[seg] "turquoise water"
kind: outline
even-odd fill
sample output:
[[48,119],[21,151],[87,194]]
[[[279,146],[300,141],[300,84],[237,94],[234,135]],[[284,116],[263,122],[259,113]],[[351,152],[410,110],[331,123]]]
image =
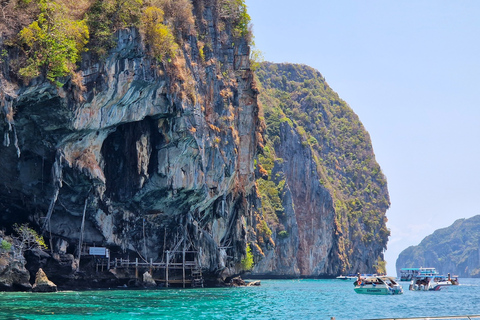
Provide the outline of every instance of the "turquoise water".
[[475,314],[480,314],[480,279],[460,279],[461,285],[434,292],[408,292],[408,282],[402,282],[405,291],[403,295],[385,296],[359,295],[354,292],[352,281],[333,280],[262,280],[261,287],[187,289],[131,290],[113,290],[47,293],[0,293],[0,319],[186,319],[329,319],[334,316],[336,320],[347,319],[370,319],[390,317],[440,316]]

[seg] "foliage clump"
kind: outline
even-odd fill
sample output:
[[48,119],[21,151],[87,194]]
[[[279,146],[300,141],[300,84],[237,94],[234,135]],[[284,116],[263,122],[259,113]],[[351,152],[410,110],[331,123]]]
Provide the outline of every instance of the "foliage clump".
[[7,241],[4,239],[3,238],[0,244],[0,248],[2,251],[6,251],[7,252],[11,250],[12,244],[8,241]]
[[178,46],[172,33],[169,27],[163,23],[164,17],[164,13],[162,9],[151,6],[145,9],[142,19],[146,42],[149,44],[154,57],[159,61],[169,60],[175,58],[176,52],[178,50]]
[[[187,0],[148,0],[144,1],[140,0],[97,0],[93,5],[87,16],[92,35],[92,42],[90,47],[100,56],[104,56],[116,43],[114,35],[117,30],[129,27],[137,27],[144,34],[151,51],[158,60],[166,61],[167,56],[173,58],[183,35],[190,34],[194,34],[194,20],[192,12],[192,4]],[[173,30],[178,31],[176,36]]]
[[238,38],[241,37],[247,37],[251,40],[251,32],[249,28],[251,20],[251,18],[247,11],[247,7],[244,0],[218,0],[218,9],[219,15],[222,19],[231,21],[233,25],[233,35]]
[[289,237],[289,233],[287,231],[283,230],[278,233],[279,238],[284,239]]
[[254,263],[252,251],[250,245],[248,244],[246,248],[246,254],[245,258],[241,260],[241,266],[244,271],[249,271],[253,269]]
[[23,251],[39,248],[42,249],[47,249],[47,246],[44,240],[43,236],[40,235],[26,223],[21,225],[15,224],[13,228],[17,236],[15,238],[17,246]]
[[110,49],[114,48],[116,44],[115,31],[128,27],[138,27],[141,22],[143,0],[96,0],[92,5],[86,15],[86,19],[91,32],[91,40],[89,47],[93,52],[100,57],[105,56]]
[[28,80],[45,73],[48,80],[52,81],[70,74],[76,69],[75,65],[88,42],[89,36],[89,30],[84,20],[74,20],[69,18],[66,14],[64,8],[54,1],[44,0],[37,0],[37,4],[40,12],[36,20],[26,27],[21,30],[18,37],[19,44],[26,56],[26,65],[19,69],[19,74]]

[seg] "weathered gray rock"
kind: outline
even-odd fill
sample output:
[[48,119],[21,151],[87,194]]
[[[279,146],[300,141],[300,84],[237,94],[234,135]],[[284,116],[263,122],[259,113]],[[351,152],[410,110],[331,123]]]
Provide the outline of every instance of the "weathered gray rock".
[[230,286],[237,287],[242,286],[246,286],[246,282],[239,276],[235,277],[230,280]]
[[[184,66],[177,71],[172,64],[161,64],[147,54],[139,32],[135,29],[119,30],[117,46],[104,61],[97,61],[87,55],[83,57],[80,73],[83,77],[84,92],[68,80],[62,89],[40,77],[25,85],[14,81],[2,68],[0,92],[0,136],[4,138],[0,148],[0,181],[9,182],[0,184],[0,206],[4,225],[18,220],[33,221],[52,235],[55,252],[75,251],[81,236],[82,217],[85,212],[83,244],[107,246],[111,249],[112,259],[139,255],[157,261],[164,259],[164,249],[172,250],[186,238],[187,249],[199,251],[198,260],[208,277],[226,277],[238,272],[235,267],[245,253],[247,225],[251,222],[251,205],[255,199],[253,163],[257,148],[258,109],[253,74],[249,69],[249,47],[246,39],[233,38],[231,21],[223,21],[224,30],[213,28],[219,23],[214,5],[205,6],[194,3],[199,34],[205,35],[205,61],[201,57],[197,38],[191,34],[183,35],[179,64]],[[220,255],[220,247],[227,247],[228,254]],[[87,267],[96,268],[93,260]],[[69,243],[57,245],[61,239]],[[67,267],[71,265],[68,261],[61,264]]]
[[157,285],[151,274],[147,271],[143,274],[143,285],[146,287],[156,287]]
[[36,276],[35,282],[32,288],[33,293],[34,292],[57,292],[57,286],[51,281],[48,278],[44,271],[40,268],[37,273]]
[[78,268],[77,262],[72,254],[64,253],[62,254],[56,253],[52,255],[45,251],[40,249],[33,249],[25,252],[25,257],[28,262],[26,266],[32,279],[35,278],[37,272],[40,268],[50,275],[50,279],[55,283],[63,283],[71,280],[75,278],[75,273]]
[[[263,205],[268,209],[264,211],[264,217],[271,232],[271,240],[266,234],[259,218],[256,234],[252,232],[252,242],[258,242],[261,246],[252,248],[257,254],[252,274],[256,275],[297,277],[302,276],[331,276],[343,273],[366,272],[376,272],[375,265],[381,265],[389,232],[386,226],[385,213],[389,205],[389,199],[386,181],[376,161],[368,134],[351,108],[331,90],[322,75],[311,67],[286,63],[277,64],[265,62],[257,69],[257,76],[265,90],[259,96],[263,103],[266,124],[265,143],[269,148],[264,157],[259,157],[259,162],[269,167],[263,173],[268,173],[268,177],[262,176],[268,183],[259,182]],[[256,177],[260,177],[260,168]]]
[[248,281],[247,286],[259,286],[261,285],[261,281],[260,280],[257,280],[249,282]]
[[285,209],[285,226],[289,236],[285,238],[278,237],[276,232],[272,233],[276,245],[274,249],[266,251],[266,255],[255,267],[252,273],[257,274],[295,276],[326,275],[335,273],[335,263],[329,255],[335,241],[334,228],[334,211],[332,199],[329,193],[320,183],[315,162],[309,149],[303,146],[300,137],[287,122],[283,122],[280,127],[280,143],[276,151],[278,156],[284,160],[280,163],[276,163],[272,173],[273,177],[280,173],[285,176],[285,187],[283,199],[283,205]]
[[14,259],[10,253],[2,253],[0,256],[0,291],[29,291],[32,287],[30,283],[29,284],[30,275],[25,266],[25,262]]
[[[9,62],[16,52],[9,52],[7,59],[0,64],[0,136],[4,138],[0,148],[0,190],[1,227],[18,221],[31,222],[49,238],[54,253],[49,257],[34,253],[32,259],[54,277],[58,274],[49,270],[62,270],[57,283],[80,284],[98,265],[97,257],[82,257],[80,266],[76,265],[79,240],[86,246],[108,247],[113,258],[165,261],[167,250],[176,250],[172,259],[179,259],[178,250],[197,251],[195,259],[204,272],[205,277],[225,279],[239,273],[247,242],[251,245],[256,264],[253,274],[300,276],[337,274],[341,269],[368,271],[382,254],[385,244],[366,246],[352,236],[356,232],[347,220],[346,214],[335,211],[331,192],[320,183],[320,173],[311,150],[303,147],[303,137],[287,122],[281,124],[277,154],[286,161],[275,164],[274,173],[286,177],[282,200],[285,211],[283,225],[289,236],[281,236],[274,226],[272,238],[261,243],[255,231],[261,210],[255,187],[254,160],[262,137],[257,98],[258,93],[249,59],[250,49],[247,38],[238,37],[236,21],[217,12],[219,4],[216,0],[192,1],[196,31],[182,34],[178,29],[179,51],[176,60],[162,64],[149,55],[139,31],[134,28],[117,30],[118,44],[101,62],[84,53],[79,72],[83,78],[81,86],[66,77],[61,88],[40,76],[27,84],[11,75]],[[132,276],[124,270],[107,276],[121,280]],[[75,273],[79,266],[84,273]]]

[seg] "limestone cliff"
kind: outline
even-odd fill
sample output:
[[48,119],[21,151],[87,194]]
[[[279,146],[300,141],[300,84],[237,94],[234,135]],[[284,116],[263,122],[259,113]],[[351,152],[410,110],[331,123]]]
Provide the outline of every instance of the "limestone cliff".
[[[49,82],[43,74],[27,82],[14,71],[23,56],[2,37],[2,60],[0,78],[0,128],[2,139],[0,150],[0,227],[10,229],[11,224],[28,222],[46,236],[53,252],[78,255],[78,242],[83,236],[83,245],[109,246],[113,257],[162,261],[165,251],[184,246],[199,253],[200,264],[211,277],[224,277],[240,272],[239,262],[244,256],[255,191],[253,162],[257,148],[258,109],[255,82],[249,67],[249,46],[247,37],[238,31],[238,22],[228,10],[229,1],[223,0],[193,1],[189,11],[194,20],[194,30],[175,32],[178,49],[175,59],[160,61],[151,55],[143,34],[135,27],[118,29],[115,34],[116,44],[103,59],[84,52],[76,74]],[[81,229],[83,215],[85,220],[83,233]]]
[[[253,274],[277,276],[332,276],[345,272],[370,272],[384,269],[383,253],[388,236],[385,213],[389,203],[386,181],[375,159],[368,134],[350,108],[331,90],[318,72],[306,66],[263,63],[257,73],[262,85],[263,114],[257,102],[257,83],[250,68],[250,42],[249,19],[243,0],[103,0],[87,0],[76,6],[65,0],[13,1],[1,4],[5,20],[0,20],[0,129],[3,143],[0,147],[0,226],[10,233],[14,224],[27,223],[46,237],[49,252],[35,249],[24,253],[32,280],[40,267],[59,288],[83,285],[119,285],[114,279],[134,277],[120,270],[94,274],[96,259],[85,254],[85,247],[97,246],[110,248],[110,258],[163,262],[184,251],[199,263],[207,280],[225,279],[249,269],[254,261]],[[83,258],[78,261],[80,243]]]
[[397,258],[396,265],[398,275],[401,268],[412,267],[432,267],[436,268],[438,272],[445,275],[448,273],[462,277],[480,277],[480,235],[479,231],[480,225],[480,215],[467,219],[457,219],[451,226],[437,230],[430,235],[426,237],[416,246],[411,246],[402,251]]
[[329,276],[347,273],[385,272],[383,254],[389,233],[386,227],[386,211],[389,206],[389,197],[385,178],[376,162],[369,136],[356,115],[329,87],[319,72],[305,65],[263,63],[256,72],[262,88],[260,97],[263,107],[266,126],[266,136],[264,152],[259,157],[257,167],[258,185],[262,201],[263,215],[257,216],[257,226],[256,239],[260,246],[255,249],[265,257],[258,262],[252,273],[257,274],[300,276]]

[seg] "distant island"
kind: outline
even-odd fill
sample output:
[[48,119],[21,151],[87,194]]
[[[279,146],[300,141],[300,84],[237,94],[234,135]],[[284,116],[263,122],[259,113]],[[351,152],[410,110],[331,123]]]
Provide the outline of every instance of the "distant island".
[[406,267],[435,267],[439,273],[445,274],[449,273],[457,275],[460,277],[480,277],[480,253],[479,249],[480,237],[480,215],[467,219],[458,219],[449,227],[437,230],[432,234],[424,238],[418,246],[411,246],[401,252],[396,262],[397,275],[400,269]]

